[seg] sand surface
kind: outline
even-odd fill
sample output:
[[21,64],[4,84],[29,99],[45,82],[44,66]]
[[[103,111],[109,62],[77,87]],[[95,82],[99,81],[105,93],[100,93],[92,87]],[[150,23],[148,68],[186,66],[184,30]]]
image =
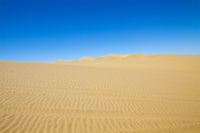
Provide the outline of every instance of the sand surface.
[[47,63],[41,62],[24,62],[0,60],[0,133],[163,133],[200,133],[200,55],[166,55],[128,54],[126,55],[113,54],[100,57],[84,57],[77,60],[67,61],[59,60]]

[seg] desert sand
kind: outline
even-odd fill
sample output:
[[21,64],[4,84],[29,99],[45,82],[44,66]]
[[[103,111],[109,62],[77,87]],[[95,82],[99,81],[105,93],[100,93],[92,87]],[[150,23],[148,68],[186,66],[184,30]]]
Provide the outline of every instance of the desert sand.
[[124,55],[116,54],[112,54],[99,57],[84,57],[80,59],[67,61],[60,60],[49,62],[27,62],[0,60],[0,133],[163,133],[200,133],[200,55],[170,55],[158,54],[154,55],[142,54],[128,54]]

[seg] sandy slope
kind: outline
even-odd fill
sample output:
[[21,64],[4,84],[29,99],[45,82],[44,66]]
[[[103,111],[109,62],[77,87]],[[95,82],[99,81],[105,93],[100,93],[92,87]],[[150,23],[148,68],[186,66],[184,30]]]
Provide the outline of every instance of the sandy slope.
[[0,64],[0,133],[98,133],[144,133],[158,133],[162,132],[169,133],[195,133],[200,132],[200,55],[156,55],[136,54],[124,55],[112,54],[99,57],[83,57],[82,59],[71,61],[64,61],[60,60],[47,63],[7,61],[1,59]]

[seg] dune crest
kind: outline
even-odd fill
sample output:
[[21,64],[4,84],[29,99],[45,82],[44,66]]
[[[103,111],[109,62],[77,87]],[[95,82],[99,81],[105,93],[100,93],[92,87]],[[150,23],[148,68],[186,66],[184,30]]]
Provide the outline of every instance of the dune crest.
[[95,60],[95,57],[85,56],[80,59],[78,60]]

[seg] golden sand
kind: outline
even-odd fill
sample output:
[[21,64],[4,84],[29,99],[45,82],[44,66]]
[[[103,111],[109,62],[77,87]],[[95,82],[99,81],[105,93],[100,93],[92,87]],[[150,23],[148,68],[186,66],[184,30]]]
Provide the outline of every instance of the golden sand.
[[128,54],[126,55],[112,54],[99,57],[84,57],[81,59],[69,61],[60,60],[46,63],[42,62],[24,62],[0,60],[0,133],[163,133],[200,133],[200,55],[166,55]]

